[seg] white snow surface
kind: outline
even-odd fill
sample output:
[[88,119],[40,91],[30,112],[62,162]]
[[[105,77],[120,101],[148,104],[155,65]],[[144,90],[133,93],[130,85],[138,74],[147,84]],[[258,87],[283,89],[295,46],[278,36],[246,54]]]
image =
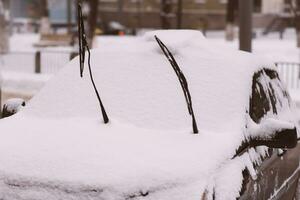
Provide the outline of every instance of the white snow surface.
[[267,138],[271,138],[275,133],[284,129],[291,129],[295,128],[295,124],[291,122],[285,121],[281,121],[276,119],[268,118],[261,121],[260,124],[256,124],[252,120],[248,120],[252,122],[253,123],[248,123],[249,127],[249,136],[256,137]]
[[[199,32],[177,31],[161,31],[149,33],[143,37],[133,38],[125,41],[117,40],[92,51],[92,69],[99,92],[111,121],[108,125],[103,124],[99,107],[86,69],[82,80],[79,76],[78,58],[74,59],[56,76],[49,81],[45,88],[29,102],[28,106],[14,116],[0,121],[0,199],[129,199],[183,200],[199,199],[211,178],[223,166],[225,172],[229,170],[223,164],[230,161],[244,136],[247,109],[249,102],[253,73],[264,67],[274,69],[271,63],[251,54],[220,48],[207,42]],[[193,103],[194,110],[200,133],[196,135],[192,134],[191,120],[179,82],[173,70],[154,39],[156,34],[172,51],[188,81]],[[226,189],[221,191],[230,199],[237,197],[241,179],[241,170],[248,165],[242,158],[231,163],[237,171],[231,175],[235,182],[231,183],[229,177],[215,181],[220,184],[229,181],[234,191]]]
[[[191,129],[191,121],[179,81],[172,68],[154,38],[154,34],[158,35],[163,42],[172,49],[176,48],[174,55],[188,81],[198,126],[205,130],[224,131],[240,131],[244,124],[244,116],[250,93],[253,73],[263,67],[270,68],[275,67],[271,64],[248,53],[233,51],[229,49],[219,49],[205,40],[200,32],[195,32],[199,35],[195,38],[195,33],[186,35],[185,31],[168,31],[169,34],[152,32],[153,39],[149,40],[149,33],[144,37],[131,39],[123,41],[116,41],[92,51],[91,65],[101,97],[109,115],[121,120],[143,128],[176,130],[181,129]],[[98,103],[91,85],[87,69],[82,80],[79,76],[78,58],[68,64],[32,101],[25,113],[41,117],[53,117],[57,118],[76,117],[89,117],[101,119],[101,115]]]
[[[22,95],[33,95],[40,91],[40,90],[46,83],[51,77],[51,75],[47,74],[31,74],[29,73],[11,72],[6,71],[2,73],[2,90],[5,92],[10,92]],[[0,83],[1,85],[1,81],[0,79]]]

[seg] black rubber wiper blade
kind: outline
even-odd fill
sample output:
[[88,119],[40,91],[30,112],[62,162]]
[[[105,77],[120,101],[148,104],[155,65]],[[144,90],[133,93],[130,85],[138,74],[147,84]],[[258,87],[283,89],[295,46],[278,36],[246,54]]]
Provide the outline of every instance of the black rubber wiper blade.
[[77,20],[78,24],[78,32],[79,46],[79,50],[80,68],[80,75],[82,78],[83,74],[85,58],[85,45],[87,44],[84,44],[85,38],[84,39],[85,35],[83,20],[82,9],[81,4],[78,4],[78,16]]
[[95,92],[101,109],[103,120],[105,124],[109,122],[109,119],[107,115],[106,111],[102,102],[98,91],[94,81],[91,66],[91,55],[90,50],[88,45],[84,28],[84,23],[82,13],[82,8],[80,2],[78,5],[78,26],[79,48],[80,74],[81,78],[83,75],[84,66],[85,58],[85,52],[87,49],[88,55],[88,65],[90,78]]
[[185,98],[186,101],[189,114],[192,116],[192,119],[193,133],[196,134],[198,133],[198,129],[196,120],[194,114],[191,97],[189,90],[188,85],[186,78],[180,68],[173,55],[172,54],[163,42],[156,36],[155,37],[155,38],[160,47],[164,54],[167,58],[176,74],[178,78],[182,88]]

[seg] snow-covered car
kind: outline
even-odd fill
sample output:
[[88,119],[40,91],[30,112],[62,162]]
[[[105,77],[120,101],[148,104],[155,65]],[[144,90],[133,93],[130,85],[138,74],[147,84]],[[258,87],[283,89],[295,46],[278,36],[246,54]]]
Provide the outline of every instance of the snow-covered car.
[[[0,120],[0,199],[42,199],[127,200],[131,199],[160,200],[262,199],[294,199],[298,180],[300,147],[297,143],[297,126],[293,111],[293,105],[285,88],[281,82],[274,64],[255,55],[211,44],[197,31],[170,31],[149,32],[140,37],[130,37],[105,44],[91,51],[91,64],[95,82],[110,120],[107,124],[103,123],[101,111],[88,74],[84,72],[83,79],[79,75],[79,58],[75,58],[56,76],[24,107],[16,115]],[[199,133],[194,135],[181,86],[169,62],[154,36],[158,37],[169,49],[185,76],[193,104],[193,109]]]

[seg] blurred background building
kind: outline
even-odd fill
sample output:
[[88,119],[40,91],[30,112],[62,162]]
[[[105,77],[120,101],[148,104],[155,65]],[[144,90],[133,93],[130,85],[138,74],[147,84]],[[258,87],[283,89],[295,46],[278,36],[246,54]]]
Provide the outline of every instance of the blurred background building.
[[[181,14],[181,28],[204,29],[224,29],[226,22],[227,3],[232,0],[147,0],[99,0],[98,7],[98,23],[106,24],[112,21],[116,21],[130,28],[160,28],[165,24],[162,24],[162,18],[167,18],[168,28],[178,28],[178,14]],[[35,20],[40,18],[42,9],[41,0],[10,0],[11,15],[14,27],[18,27],[23,23],[27,23],[37,27]],[[284,0],[254,0],[254,27],[264,27],[270,24],[272,20],[282,13],[289,12],[288,7],[288,1]],[[68,0],[48,0],[49,15],[53,28],[66,26],[68,16],[67,8],[68,4]],[[75,22],[76,10],[74,7],[76,0],[70,0],[72,8],[72,22]],[[237,9],[238,0],[233,0],[235,5],[235,9]]]

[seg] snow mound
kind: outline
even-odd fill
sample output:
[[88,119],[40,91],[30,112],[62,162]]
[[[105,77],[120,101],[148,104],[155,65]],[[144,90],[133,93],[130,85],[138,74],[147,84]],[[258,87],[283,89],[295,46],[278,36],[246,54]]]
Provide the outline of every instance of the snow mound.
[[[244,136],[247,109],[251,91],[253,74],[264,67],[275,69],[273,65],[250,54],[219,48],[215,45],[210,45],[198,31],[162,31],[149,33],[142,37],[113,41],[102,45],[91,52],[91,65],[97,87],[111,121],[106,125],[102,123],[101,112],[87,72],[80,79],[78,57],[72,61],[54,77],[49,82],[29,103],[21,112],[0,122],[0,199],[40,199],[46,196],[50,199],[94,199],[117,200],[121,199],[174,200],[184,199],[188,200],[199,199],[212,175],[216,173],[224,163],[229,162],[234,155]],[[191,121],[179,81],[168,61],[161,52],[155,40],[155,34],[170,48],[187,79],[192,98],[196,121],[197,120],[200,134],[192,134]],[[236,182],[230,184],[234,190],[225,195],[235,200],[241,180],[241,171],[245,166],[245,162],[241,159],[232,164],[239,171],[230,173]],[[221,185],[229,180],[230,176],[216,181]]]
[[[148,33],[143,37],[131,38],[127,40],[117,40],[108,44],[100,45],[100,48],[92,50],[91,63],[95,81],[107,111],[108,115],[119,120],[133,124],[140,127],[152,129],[185,130],[191,127],[191,121],[179,81],[166,57],[162,53],[153,35],[158,35],[163,42],[172,50],[176,50],[175,58],[186,77],[192,98],[195,115],[199,127],[205,130],[222,131],[241,131],[245,123],[245,111],[248,106],[253,74],[263,67],[274,68],[272,64],[250,54],[226,49],[220,49],[215,45],[210,45],[198,31],[161,31]],[[78,57],[67,65],[57,76],[53,78],[41,92],[31,101],[29,106],[24,110],[26,114],[47,118],[91,117],[99,119],[101,115],[98,103],[89,79],[89,75],[85,69],[83,80],[79,76]],[[199,38],[195,40],[191,42],[194,37]]]

